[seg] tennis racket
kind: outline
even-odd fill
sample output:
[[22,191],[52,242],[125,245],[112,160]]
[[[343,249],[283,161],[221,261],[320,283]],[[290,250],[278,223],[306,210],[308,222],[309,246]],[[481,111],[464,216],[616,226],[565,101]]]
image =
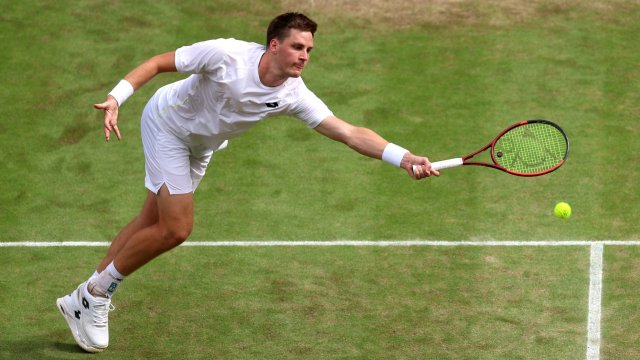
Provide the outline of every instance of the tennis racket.
[[[462,165],[478,165],[498,169],[513,175],[528,177],[538,176],[550,173],[563,165],[567,158],[569,151],[569,141],[564,131],[556,124],[547,120],[525,120],[510,126],[504,130],[487,145],[475,152],[460,158],[456,158],[435,162],[431,164],[432,169],[438,170],[450,168]],[[491,162],[471,161],[475,156],[489,150]]]

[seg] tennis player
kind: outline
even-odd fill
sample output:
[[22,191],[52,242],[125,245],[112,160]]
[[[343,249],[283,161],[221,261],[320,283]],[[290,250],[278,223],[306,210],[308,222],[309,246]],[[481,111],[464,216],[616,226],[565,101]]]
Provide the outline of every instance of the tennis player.
[[194,215],[193,194],[205,173],[214,152],[223,149],[229,140],[243,133],[268,116],[290,115],[326,137],[343,143],[363,155],[383,160],[402,168],[415,180],[437,174],[426,157],[416,156],[400,146],[390,143],[370,129],[354,126],[335,116],[323,102],[307,88],[301,77],[314,45],[316,23],[301,13],[285,13],[274,18],[268,26],[266,46],[232,39],[219,39],[201,42],[152,57],[125,76],[108,95],[105,101],[93,106],[104,112],[104,137],[109,141],[113,132],[119,141],[122,137],[118,127],[118,111],[129,96],[159,73],[178,71],[191,76],[160,88],[145,106],[141,119],[141,129],[145,160],[145,184],[148,194],[141,211],[113,240],[107,253],[92,276],[70,294],[57,299],[57,305],[79,346],[89,352],[102,352],[109,344],[108,313],[112,308],[111,299],[123,279],[159,255],[179,245],[187,239],[192,230]]

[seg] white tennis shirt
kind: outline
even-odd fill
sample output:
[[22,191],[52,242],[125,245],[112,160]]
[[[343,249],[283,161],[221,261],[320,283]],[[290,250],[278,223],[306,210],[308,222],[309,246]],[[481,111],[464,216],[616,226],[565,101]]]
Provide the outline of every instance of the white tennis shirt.
[[161,125],[179,135],[188,136],[195,135],[211,148],[216,149],[225,141],[241,134],[268,116],[281,115],[291,115],[305,122],[308,127],[313,128],[332,113],[326,105],[304,85],[302,78],[289,78],[282,85],[275,87],[268,87],[262,84],[259,78],[258,69],[259,62],[266,49],[263,45],[232,39],[216,39],[178,48],[175,53],[176,68],[180,72],[192,74],[188,78],[163,86],[154,96],[154,102],[151,110]]

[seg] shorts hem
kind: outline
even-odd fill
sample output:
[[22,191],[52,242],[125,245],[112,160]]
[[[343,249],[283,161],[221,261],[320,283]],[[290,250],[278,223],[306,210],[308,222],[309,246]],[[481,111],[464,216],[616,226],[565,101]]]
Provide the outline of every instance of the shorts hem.
[[162,186],[166,185],[170,195],[181,195],[186,194],[193,193],[193,191],[188,191],[176,188],[172,186],[168,183],[166,182],[162,182],[162,183],[156,186],[154,186],[148,183],[145,184],[145,187],[150,191],[157,195]]

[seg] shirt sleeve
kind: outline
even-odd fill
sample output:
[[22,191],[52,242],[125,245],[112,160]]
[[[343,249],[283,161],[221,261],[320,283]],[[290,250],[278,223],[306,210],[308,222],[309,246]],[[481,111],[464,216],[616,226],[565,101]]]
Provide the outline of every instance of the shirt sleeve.
[[299,90],[299,95],[296,102],[293,105],[291,109],[291,115],[295,116],[306,123],[309,128],[314,128],[317,126],[326,118],[333,115],[333,113],[323,101],[319,98],[302,83]]
[[192,45],[180,47],[176,50],[175,57],[176,68],[178,72],[194,74],[198,74],[217,71],[216,70],[223,61],[225,57],[225,53],[224,48],[229,39],[216,39],[196,43]]

